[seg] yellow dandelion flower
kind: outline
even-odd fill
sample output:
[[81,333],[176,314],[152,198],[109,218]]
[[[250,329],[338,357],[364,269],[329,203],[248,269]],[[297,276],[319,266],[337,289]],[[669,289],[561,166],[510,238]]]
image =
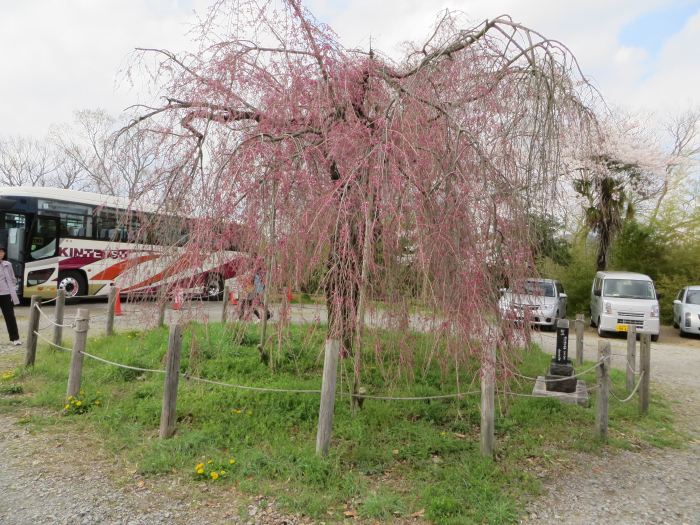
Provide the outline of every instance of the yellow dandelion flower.
[[217,472],[212,472],[210,473],[211,479],[215,480],[218,479],[219,475]]
[[226,471],[224,470],[222,470],[218,473],[222,476],[226,474]]
[[212,464],[213,462],[213,460],[209,460],[208,459],[207,464]]
[[195,470],[198,470],[204,468],[204,464],[203,463],[199,463],[195,466]]
[[196,471],[198,475],[199,474],[204,474],[204,470],[205,469],[201,468]]
[[65,405],[64,408],[66,410],[67,410],[71,407],[69,405]]
[[96,400],[94,403],[94,404],[99,406],[101,404],[100,400]]
[[229,458],[229,464],[233,465],[234,463],[235,465],[235,459],[231,458],[230,460]]
[[249,415],[247,416],[252,416],[253,414],[252,410],[249,410],[247,414]]
[[81,406],[82,404],[82,402],[80,401],[78,401],[74,404],[77,406]]

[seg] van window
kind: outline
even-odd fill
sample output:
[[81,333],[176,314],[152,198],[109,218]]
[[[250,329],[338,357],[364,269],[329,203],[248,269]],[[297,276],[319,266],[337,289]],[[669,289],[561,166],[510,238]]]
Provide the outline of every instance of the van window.
[[700,305],[700,290],[688,290],[686,295],[685,302],[687,304],[691,304]]
[[594,294],[596,293],[600,293],[602,288],[602,280],[600,277],[596,277],[594,281],[594,285],[593,288]]
[[653,285],[651,281],[627,279],[605,279],[603,287],[603,296],[608,297],[630,298],[639,299],[655,299],[655,295]]

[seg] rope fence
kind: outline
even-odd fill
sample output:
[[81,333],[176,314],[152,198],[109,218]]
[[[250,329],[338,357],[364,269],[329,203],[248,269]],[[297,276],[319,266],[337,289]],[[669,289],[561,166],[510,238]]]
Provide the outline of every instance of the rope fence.
[[[326,355],[321,389],[283,388],[245,385],[191,375],[179,368],[183,324],[177,323],[171,326],[166,357],[166,368],[146,368],[117,362],[85,351],[90,317],[89,310],[79,308],[72,324],[64,323],[57,304],[57,316],[53,320],[39,306],[43,303],[34,295],[30,312],[26,365],[34,365],[37,341],[41,340],[51,348],[71,353],[71,362],[68,383],[68,395],[76,396],[80,389],[83,361],[85,357],[106,365],[139,372],[165,375],[165,383],[160,438],[169,438],[175,433],[177,386],[180,377],[186,381],[251,392],[288,394],[321,395],[321,404],[317,442],[317,453],[327,454],[331,424],[334,398],[350,398],[361,406],[363,400],[390,401],[421,401],[459,399],[481,394],[482,433],[482,454],[493,457],[495,405],[493,397],[496,393],[504,396],[527,398],[543,398],[542,394],[535,392],[531,394],[496,387],[496,362],[495,347],[489,351],[493,354],[481,364],[481,389],[421,396],[398,396],[383,394],[369,394],[361,390],[357,393],[335,390],[335,376],[339,351],[339,341],[330,339],[326,340]],[[607,439],[608,395],[623,404],[629,402],[638,394],[640,401],[640,413],[645,414],[648,409],[649,389],[650,337],[643,333],[640,339],[640,365],[638,373],[628,356],[610,353],[610,342],[600,340],[598,360],[584,370],[567,377],[547,377],[546,382],[570,381],[596,371],[597,384],[585,388],[588,393],[596,391],[596,430],[601,439]],[[628,383],[629,396],[622,398],[610,388],[609,370],[613,356],[626,358],[627,371],[638,376],[632,389]],[[74,328],[73,348],[64,347],[55,336],[53,341],[39,332],[52,326],[56,329]],[[537,383],[541,378],[528,376],[506,367],[505,371],[514,377]],[[548,391],[547,395],[556,398],[569,396],[564,392]],[[48,325],[39,328],[38,321],[41,316],[50,321]]]

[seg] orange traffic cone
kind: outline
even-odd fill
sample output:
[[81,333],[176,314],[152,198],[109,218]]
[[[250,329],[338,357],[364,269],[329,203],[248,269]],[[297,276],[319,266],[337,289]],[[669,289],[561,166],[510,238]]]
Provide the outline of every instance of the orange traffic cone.
[[122,314],[120,295],[120,290],[121,289],[117,288],[115,298],[114,315],[117,316],[121,316]]
[[175,294],[174,296],[173,303],[173,310],[179,311],[182,307],[183,299],[181,291],[178,290]]
[[229,292],[229,303],[232,305],[237,305],[238,303],[235,292]]
[[291,288],[288,288],[287,295],[288,302],[292,303],[293,297],[292,293]]

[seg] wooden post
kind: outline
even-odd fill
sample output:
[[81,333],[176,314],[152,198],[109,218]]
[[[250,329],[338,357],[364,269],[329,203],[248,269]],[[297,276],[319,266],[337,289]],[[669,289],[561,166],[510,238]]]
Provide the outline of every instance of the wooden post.
[[53,336],[53,341],[55,345],[60,346],[62,343],[63,326],[64,320],[65,296],[65,289],[62,288],[57,291],[55,310],[55,316],[54,323],[55,321]]
[[582,365],[584,356],[584,345],[583,347],[584,339],[584,314],[577,314],[575,324],[576,346],[576,355],[575,359],[577,365]]
[[159,308],[158,327],[160,327],[164,326],[165,322],[165,313],[167,305],[167,298],[165,295],[161,300],[159,304]]
[[598,348],[598,360],[601,361],[596,369],[598,384],[598,391],[596,407],[596,432],[598,437],[603,441],[607,441],[608,437],[608,406],[610,382],[609,374],[610,366],[611,347],[609,341],[599,341]]
[[496,385],[496,347],[492,345],[487,349],[484,361],[481,365],[481,456],[493,457],[493,452],[495,439],[494,434],[494,419],[496,407],[495,401]]
[[496,351],[495,346],[491,345],[488,349],[481,368],[481,410],[480,447],[482,456],[493,457],[494,446],[495,442],[494,426],[495,412],[495,373]]
[[228,285],[224,285],[223,300],[221,316],[221,323],[225,324],[227,321],[227,313],[229,298],[230,289]]
[[27,347],[25,359],[25,366],[34,366],[35,362],[37,343],[37,336],[35,332],[37,332],[39,328],[39,323],[40,313],[38,309],[41,303],[41,299],[39,295],[31,295],[27,340]]
[[161,439],[171,438],[175,432],[177,391],[180,372],[180,358],[182,342],[182,327],[178,322],[170,327],[167,355],[166,356],[166,374],[164,386],[163,401],[161,416],[159,435]]
[[329,448],[332,430],[332,426],[334,407],[337,372],[337,366],[340,347],[340,341],[337,339],[327,339],[325,343],[325,353],[321,395],[316,445],[316,454],[323,456],[327,455]]
[[76,318],[75,329],[75,337],[72,351],[67,391],[67,396],[77,397],[80,390],[82,369],[84,356],[83,353],[85,349],[89,324],[89,310],[85,309],[78,309]]
[[115,313],[116,295],[118,290],[116,286],[111,286],[110,289],[108,299],[108,309],[106,323],[106,335],[109,336],[113,335],[114,329],[114,319]]
[[650,334],[640,334],[640,369],[641,381],[639,390],[640,410],[640,414],[647,414],[649,409],[650,397],[650,356],[651,358]]
[[635,384],[636,356],[636,326],[632,324],[628,326],[627,339],[627,351],[626,358],[627,362],[626,367],[626,386],[627,392],[631,392],[634,388]]

